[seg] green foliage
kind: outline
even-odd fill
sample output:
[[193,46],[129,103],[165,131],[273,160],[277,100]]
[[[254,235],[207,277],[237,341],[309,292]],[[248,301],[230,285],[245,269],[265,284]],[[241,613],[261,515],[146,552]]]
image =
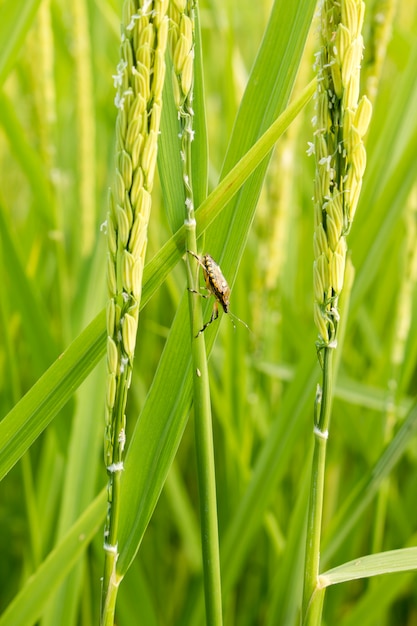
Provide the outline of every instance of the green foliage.
[[[107,189],[112,181],[116,113],[112,80],[118,60],[120,5],[110,0],[39,3],[2,0],[0,35],[0,170],[0,336],[0,523],[1,527],[0,624],[93,624],[98,622],[106,475],[102,457],[105,381],[101,360],[105,352],[105,237],[100,227],[107,211]],[[224,616],[224,625],[296,625],[300,606],[315,389],[319,379],[312,308],[313,162],[305,154],[312,135],[314,26],[312,1],[241,3],[210,1],[199,5],[203,52],[196,65],[196,141],[193,152],[198,244],[218,261],[232,288],[231,311],[247,323],[251,331],[222,318],[206,330],[213,416]],[[355,274],[342,349],[327,451],[322,566],[326,584],[341,583],[327,589],[323,616],[328,625],[411,623],[414,604],[415,543],[417,471],[415,391],[417,344],[414,250],[417,120],[416,115],[417,5],[399,2],[366,142],[368,157],[361,197],[348,243]],[[203,591],[193,426],[190,338],[184,263],[184,229],[181,225],[182,193],[174,119],[168,103],[163,114],[159,156],[159,181],[154,190],[134,372],[127,413],[127,455],[123,477],[118,573],[123,575],[116,612],[118,625],[197,625],[204,622]],[[89,82],[76,62],[80,6],[87,21]],[[372,5],[367,3],[364,72],[371,66]],[[83,204],[86,179],[96,195],[94,207]],[[206,134],[209,148],[208,196],[206,192]],[[87,151],[79,133],[88,134],[92,143]],[[360,557],[363,567],[358,581],[344,584],[356,577]],[[210,316],[212,300],[204,306],[205,320]],[[94,108],[84,107],[86,90]],[[94,237],[92,249],[81,242]],[[81,235],[90,223],[93,233]]]

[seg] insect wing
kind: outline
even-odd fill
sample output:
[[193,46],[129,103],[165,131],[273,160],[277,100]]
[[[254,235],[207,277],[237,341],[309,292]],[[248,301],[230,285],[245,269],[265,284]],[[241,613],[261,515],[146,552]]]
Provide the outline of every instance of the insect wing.
[[227,313],[229,312],[230,288],[219,266],[210,255],[204,255],[203,260],[205,270],[206,284],[208,288],[213,294],[222,306],[223,310]]

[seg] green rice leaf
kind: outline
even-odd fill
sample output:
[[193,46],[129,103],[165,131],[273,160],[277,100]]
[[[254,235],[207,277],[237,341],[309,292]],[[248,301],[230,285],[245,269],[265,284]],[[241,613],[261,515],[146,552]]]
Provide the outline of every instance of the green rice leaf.
[[103,489],[68,532],[56,548],[52,551],[34,574],[29,579],[0,617],[0,626],[15,624],[21,626],[30,626],[38,620],[51,594],[65,578],[77,562],[100,527],[103,523],[105,514],[106,491]]
[[389,444],[381,455],[374,467],[364,476],[362,480],[345,500],[338,512],[334,517],[325,537],[322,550],[323,554],[323,560],[327,561],[350,532],[375,496],[384,478],[388,476],[405,452],[417,430],[417,402],[414,402],[406,418]]
[[41,373],[56,358],[57,350],[48,322],[48,316],[34,284],[28,277],[22,262],[14,236],[9,227],[3,208],[0,205],[0,235],[2,246],[2,258],[10,287],[10,291],[15,308],[19,310],[23,328],[26,335],[37,370]]
[[1,7],[0,34],[0,85],[1,87],[10,70],[15,62],[27,33],[32,23],[37,10],[40,4],[41,0],[28,0],[24,2],[16,2],[13,0],[3,0]]
[[0,478],[1,480],[42,432],[104,355],[106,346],[105,314],[103,310],[94,320],[53,364],[28,392],[3,419],[0,423]]
[[46,175],[46,170],[39,155],[28,140],[27,134],[23,128],[12,101],[5,93],[0,91],[0,122],[9,141],[10,147],[16,158],[29,183],[34,196],[35,204],[38,211],[33,214],[39,218],[37,214],[39,214],[49,228],[53,227],[51,187]]
[[371,555],[364,556],[329,570],[320,576],[319,582],[320,586],[325,587],[335,584],[384,574],[395,573],[417,570],[417,547],[411,547],[402,549],[394,550]]

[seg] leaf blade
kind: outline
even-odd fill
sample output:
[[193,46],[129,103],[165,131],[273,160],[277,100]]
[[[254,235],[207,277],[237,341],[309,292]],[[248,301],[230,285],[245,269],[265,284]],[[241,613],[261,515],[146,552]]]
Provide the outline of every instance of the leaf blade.
[[417,569],[417,547],[410,547],[401,549],[383,552],[369,555],[353,560],[327,571],[319,577],[319,584],[324,587],[349,581],[385,574],[412,571]]
[[17,461],[36,439],[65,404],[94,367],[104,355],[106,346],[105,313],[103,310],[52,365],[27,393],[3,419],[0,423],[0,480],[4,477]]

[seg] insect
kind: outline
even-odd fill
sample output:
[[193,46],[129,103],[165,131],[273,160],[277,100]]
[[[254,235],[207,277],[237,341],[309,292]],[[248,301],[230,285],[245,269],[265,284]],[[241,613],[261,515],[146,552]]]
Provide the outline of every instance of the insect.
[[[222,272],[220,267],[212,257],[208,254],[204,254],[203,256],[199,256],[188,250],[188,253],[192,255],[197,260],[203,271],[207,290],[215,297],[215,301],[210,319],[200,330],[195,337],[197,337],[214,321],[218,318],[219,312],[219,303],[226,314],[232,315],[229,309],[230,301],[230,288]],[[206,298],[211,297],[201,294],[194,290],[189,290]],[[248,327],[244,322],[235,316],[233,316],[245,326]],[[235,328],[235,325],[232,318],[231,320]]]

